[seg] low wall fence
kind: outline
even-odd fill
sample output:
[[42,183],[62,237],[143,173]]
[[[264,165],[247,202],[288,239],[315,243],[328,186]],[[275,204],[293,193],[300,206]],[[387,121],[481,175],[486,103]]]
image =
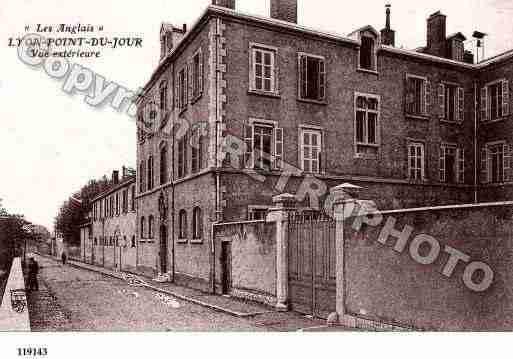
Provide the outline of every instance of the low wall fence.
[[6,283],[5,289],[0,307],[0,331],[6,331],[10,332],[19,331],[30,331],[29,311],[27,307],[27,302],[24,279],[20,257],[16,257],[13,261],[8,279]]

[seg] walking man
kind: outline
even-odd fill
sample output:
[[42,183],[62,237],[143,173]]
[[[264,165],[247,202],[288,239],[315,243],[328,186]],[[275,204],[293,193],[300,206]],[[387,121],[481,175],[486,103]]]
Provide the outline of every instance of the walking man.
[[61,255],[62,263],[64,265],[66,264],[67,256],[64,250]]
[[28,275],[28,289],[29,291],[33,290],[37,291],[39,290],[38,279],[39,266],[37,262],[34,258],[30,258],[29,262]]

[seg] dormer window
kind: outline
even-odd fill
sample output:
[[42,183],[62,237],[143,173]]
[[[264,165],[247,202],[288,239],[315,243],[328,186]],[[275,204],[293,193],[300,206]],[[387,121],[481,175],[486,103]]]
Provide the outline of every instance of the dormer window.
[[359,64],[361,69],[374,71],[376,70],[375,61],[375,41],[373,37],[367,36],[362,36],[361,41],[360,56],[360,60]]

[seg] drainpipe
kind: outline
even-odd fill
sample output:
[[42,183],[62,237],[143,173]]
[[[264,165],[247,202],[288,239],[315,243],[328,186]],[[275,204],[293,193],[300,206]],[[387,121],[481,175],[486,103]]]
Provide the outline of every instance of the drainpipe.
[[477,127],[477,112],[478,96],[478,92],[477,81],[474,81],[474,203],[478,203],[478,177],[477,179],[478,173],[478,143],[477,134],[478,136]]
[[[174,166],[171,166],[171,204],[169,213],[171,217],[171,252],[172,262],[171,269],[172,277],[171,282],[175,283],[175,173]],[[175,153],[174,154],[175,144],[175,129],[174,122],[175,118],[173,118],[173,122],[171,125],[171,134],[172,138],[171,143],[171,155],[173,160],[172,163],[174,163],[174,159]],[[174,92],[175,86],[175,65],[173,61],[172,66],[172,87]],[[176,104],[175,98],[172,99]],[[176,114],[176,108],[175,111]]]

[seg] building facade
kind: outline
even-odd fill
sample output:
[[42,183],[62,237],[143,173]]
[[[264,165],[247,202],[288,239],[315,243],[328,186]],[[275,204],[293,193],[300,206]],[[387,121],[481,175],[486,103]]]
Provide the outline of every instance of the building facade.
[[81,227],[81,253],[84,261],[109,268],[135,272],[137,267],[137,244],[135,228],[136,214],[136,201],[135,174],[130,174],[123,172],[122,178],[119,178],[119,171],[113,171],[112,184],[108,190],[95,197],[92,201],[92,210],[89,216],[89,222]]
[[513,133],[510,111],[510,81],[513,77],[513,50],[475,65],[463,46],[464,34],[446,35],[446,17],[438,11],[427,18],[427,46],[413,50],[397,49],[388,8],[385,27],[380,33],[369,25],[344,36],[307,29],[297,24],[297,0],[271,0],[271,18],[243,14],[235,10],[235,1],[218,1],[209,7],[190,30],[165,24],[161,28],[161,60],[138,99],[137,194],[137,225],[138,269],[152,274],[167,273],[170,279],[202,289],[214,290],[211,223],[262,219],[276,194],[294,193],[303,212],[320,211],[329,188],[348,181],[365,189],[361,196],[375,201],[380,209],[389,209],[513,199],[511,160]]

